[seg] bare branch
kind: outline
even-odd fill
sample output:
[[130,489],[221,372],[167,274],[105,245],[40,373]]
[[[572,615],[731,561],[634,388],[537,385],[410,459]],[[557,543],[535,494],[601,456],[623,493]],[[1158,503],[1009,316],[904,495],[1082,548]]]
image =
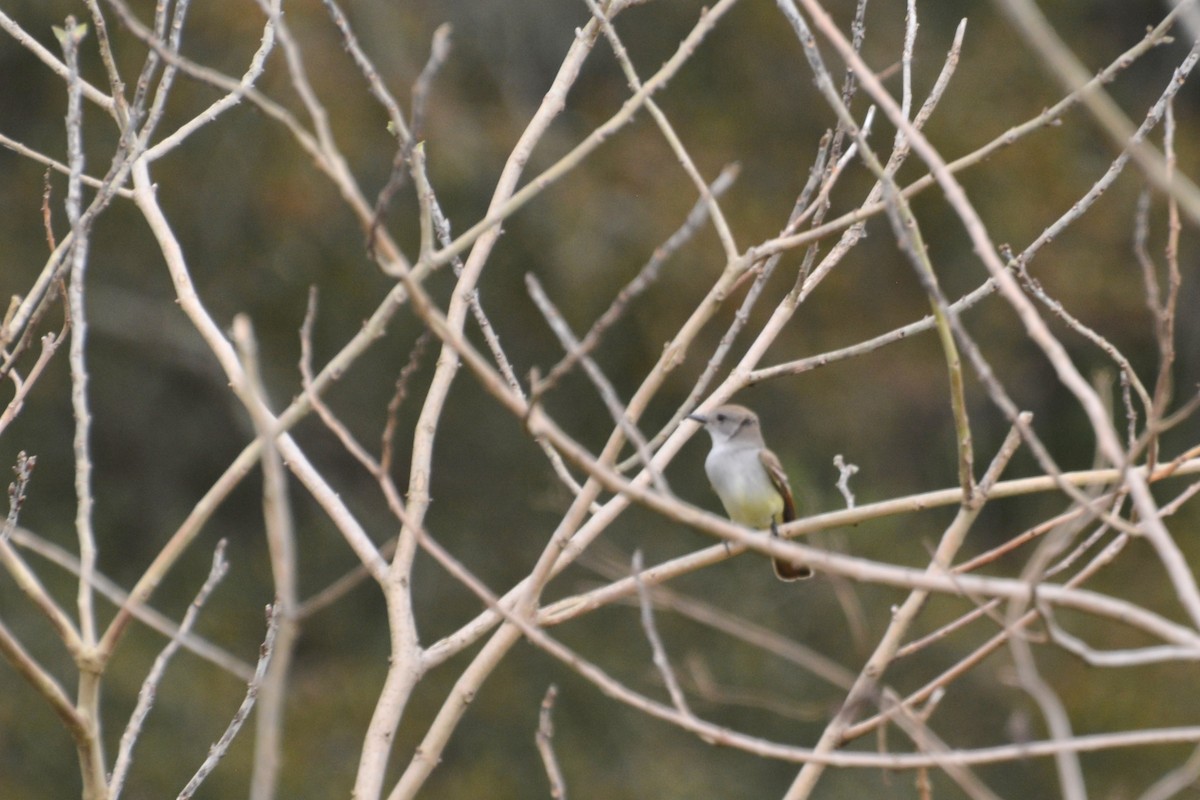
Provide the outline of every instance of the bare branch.
[[[244,682],[249,682],[253,673],[253,666],[206,639],[191,633],[179,634],[179,624],[150,606],[139,605],[132,608],[132,616],[168,639],[178,637],[184,649]],[[17,545],[36,554],[77,577],[80,569],[77,557],[29,530],[18,527],[12,532],[12,542]],[[119,608],[128,600],[128,594],[104,574],[97,572],[94,578],[96,591]]]
[[[550,300],[537,278],[531,273],[526,273],[525,280],[528,292],[567,354],[583,365],[584,370],[596,388],[614,422],[634,445],[642,464],[649,470],[658,491],[670,495],[670,489],[660,472],[654,467],[648,443],[624,408],[611,383],[591,357],[580,353],[580,343],[561,315]],[[535,381],[532,389],[533,403],[537,402],[542,392],[540,383]]]
[[267,606],[267,628],[264,640],[260,648],[254,677],[248,686],[246,695],[221,737],[210,749],[208,756],[178,796],[178,800],[189,800],[227,752],[230,745],[253,708],[260,688],[266,677],[267,670],[271,661],[278,627],[278,618],[273,612],[273,607]]
[[299,600],[295,533],[287,486],[286,473],[275,439],[274,418],[268,410],[269,402],[261,376],[257,343],[248,317],[240,314],[234,318],[232,331],[246,377],[247,407],[262,445],[263,491],[263,512],[276,598],[272,614],[277,630],[273,657],[260,686],[260,702],[256,722],[255,756],[250,791],[251,800],[269,800],[275,796],[283,750],[283,724],[290,667],[299,630],[296,615]]
[[550,684],[540,706],[539,723],[535,737],[535,742],[543,763],[550,785],[550,795],[553,800],[566,800],[566,784],[553,747],[554,728],[552,714],[558,691],[556,685]]
[[[1172,176],[1163,155],[1145,142],[1133,140],[1134,126],[1109,94],[1097,85],[1091,85],[1092,76],[1056,33],[1034,3],[1029,0],[1004,0],[994,3],[1010,20],[1016,29],[1042,60],[1049,74],[1066,89],[1073,92],[1089,87],[1081,96],[1084,105],[1116,147],[1130,152],[1137,165],[1156,187],[1182,204],[1184,212],[1195,223],[1200,221],[1200,189],[1191,180],[1177,174]],[[1183,8],[1188,3],[1180,3],[1177,8]]]
[[833,462],[835,467],[839,472],[839,476],[836,487],[842,495],[846,502],[846,507],[852,510],[855,506],[855,497],[852,491],[849,487],[849,481],[860,470],[857,465],[846,462],[840,453],[834,456]]
[[147,716],[152,707],[156,694],[169,662],[182,644],[184,637],[189,635],[201,610],[211,593],[228,572],[228,564],[224,556],[226,540],[221,539],[215,549],[211,568],[207,578],[186,612],[178,628],[166,646],[156,658],[140,689],[137,702],[121,738],[117,757],[109,781],[109,790],[113,799],[119,798],[131,764],[132,752]]
[[691,716],[691,711],[671,665],[654,620],[652,603],[648,590],[638,577],[643,569],[643,559],[640,549],[634,553],[631,565],[634,579],[638,588],[642,627],[651,646],[654,663],[667,688],[673,704],[680,713],[686,716]]
[[1163,776],[1151,786],[1140,796],[1138,800],[1169,800],[1193,785],[1200,777],[1200,748],[1196,748],[1185,762],[1177,768]]

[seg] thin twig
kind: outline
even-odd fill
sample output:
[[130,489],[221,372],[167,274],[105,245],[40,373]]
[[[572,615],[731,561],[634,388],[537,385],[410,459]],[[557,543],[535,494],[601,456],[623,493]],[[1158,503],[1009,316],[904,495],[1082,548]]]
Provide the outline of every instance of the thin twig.
[[[181,306],[214,354],[236,391],[245,392],[245,376],[235,351],[204,307],[195,291],[181,247],[158,203],[146,164],[143,160],[135,163],[133,173],[137,204],[158,241]],[[130,598],[110,623],[101,643],[102,654],[108,658],[125,630],[130,618],[129,606],[146,601],[170,568],[195,538],[221,498],[225,497],[248,472],[259,456],[261,444],[257,440],[247,446],[201,500],[143,573],[130,593]],[[387,568],[370,537],[339,496],[318,472],[286,431],[312,409],[309,399],[303,394],[272,422],[272,429],[278,432],[280,451],[289,466],[331,519],[350,547],[381,585],[387,582]],[[318,394],[327,387],[375,340],[398,309],[403,291],[398,289],[391,292],[363,327],[324,368],[315,380],[314,389]]]
[[[172,64],[191,77],[227,93],[207,109],[148,150],[145,157],[154,160],[180,144],[196,129],[217,118],[220,114],[243,100],[251,102],[267,116],[282,124],[301,148],[312,157],[315,165],[332,181],[351,210],[365,228],[371,223],[372,209],[340,154],[326,150],[322,141],[307,129],[291,111],[261,93],[253,86],[261,74],[266,57],[275,46],[281,0],[272,0],[266,8],[267,16],[260,45],[241,79],[234,79],[170,51],[163,42],[132,13],[123,0],[104,0],[118,13],[124,26],[141,41],[158,53],[166,63]],[[409,269],[409,264],[393,239],[381,230],[376,237],[374,253],[386,273],[395,274]]]
[[[1133,140],[1134,126],[1119,106],[1102,86],[1093,86],[1082,94],[1082,103],[1117,148],[1129,151],[1138,167],[1157,188],[1178,201],[1186,214],[1193,222],[1200,222],[1200,188],[1184,175],[1170,175],[1164,156],[1146,142]],[[1021,36],[1038,55],[1048,73],[1068,91],[1076,91],[1091,84],[1093,76],[1061,39],[1032,0],[995,0],[994,4],[1011,22]],[[1181,8],[1191,3],[1181,2],[1176,5]]]
[[[650,586],[639,576],[638,581],[657,607],[671,611],[745,643],[803,669],[832,685],[842,688],[849,688],[855,675],[835,661],[807,645],[784,636],[755,621],[738,615],[718,605],[661,585]],[[581,558],[581,563],[610,580],[628,577],[627,558],[600,543]],[[546,606],[539,618],[539,623],[545,625],[555,624],[558,620],[546,613],[552,607]]]
[[[811,516],[779,528],[782,536],[801,536],[827,529],[856,526],[868,520],[904,513],[912,513],[961,503],[961,489],[956,488],[923,493]],[[747,539],[744,546],[732,525],[726,526],[721,518],[690,510],[681,520],[687,524],[739,542],[733,545],[722,543],[652,567],[640,577],[650,585],[656,585],[704,566],[722,561],[745,550],[752,542]],[[636,594],[636,587],[631,579],[622,579],[603,587],[557,601],[544,607],[539,615],[540,624],[549,625],[573,619],[592,610]],[[1036,478],[1003,481],[996,484],[988,495],[992,500],[1054,490],[1059,482],[1048,475]],[[441,663],[475,639],[461,632],[426,649],[426,661],[431,664]],[[1081,486],[1110,484],[1119,476],[1115,469],[1063,473],[1062,479]],[[662,512],[682,517],[678,504],[671,510],[626,482],[621,484],[613,482],[612,489],[633,493],[633,500],[644,500]],[[1179,474],[1178,469],[1190,474],[1200,472],[1200,459],[1173,468],[1165,466],[1155,473],[1155,481]],[[845,572],[861,580],[877,580],[908,587],[915,585],[911,579],[898,582],[871,568],[871,575],[851,569]],[[803,557],[838,564],[848,557],[806,549]],[[487,628],[486,617],[480,617],[467,626],[468,630]],[[1028,587],[1015,582],[1014,591],[1027,595]],[[956,584],[948,591],[961,592],[962,585]],[[971,588],[971,592],[980,593],[980,588]],[[753,545],[764,546],[755,538]]]
[[[1112,81],[1118,73],[1128,68],[1144,54],[1170,40],[1169,33],[1185,5],[1181,4],[1171,11],[1138,42],[1115,58],[1085,85],[1067,95],[1060,101],[1036,116],[1005,131],[983,146],[947,164],[948,172],[956,173],[985,160],[994,154],[1035,131],[1057,124],[1068,111],[1080,103],[1083,95],[1094,88]],[[767,254],[803,246],[885,211],[885,203],[875,200],[811,230],[786,236],[764,243],[758,249]],[[931,172],[902,189],[902,195],[907,199],[935,185],[938,181]]]
[[37,455],[30,456],[24,451],[19,451],[13,469],[16,479],[8,488],[8,495],[9,509],[3,527],[0,531],[0,541],[8,542],[16,528],[21,510],[25,501],[28,485],[37,462]]
[[[711,220],[723,248],[727,260],[735,260],[739,252],[729,225],[716,199],[710,192],[707,185],[686,148],[664,113],[651,96],[645,98],[645,106],[701,197],[709,206]],[[641,91],[643,86],[611,20],[601,9],[596,0],[585,0],[595,19],[599,21],[601,28],[625,76],[630,89],[635,93]]]
[[[419,138],[411,135],[398,102],[387,88],[377,69],[364,52],[345,15],[335,0],[321,0],[331,20],[341,35],[344,49],[348,52],[365,79],[371,93],[387,112],[389,121],[394,133],[402,143],[410,146]],[[435,53],[437,39],[435,34]]]
[[[33,54],[46,65],[57,75],[65,80],[69,80],[69,68],[35,38],[29,34],[14,20],[4,12],[0,10],[0,28],[10,35],[21,46]],[[84,97],[111,115],[115,114],[114,99],[80,77],[79,82]]]
[[211,748],[207,757],[178,796],[177,800],[190,800],[203,782],[224,756],[253,708],[260,688],[264,680],[272,658],[279,620],[271,605],[266,608],[267,629],[264,640],[259,649],[259,655],[253,679],[249,683],[245,697],[222,735]]
[[[908,707],[924,701],[979,664],[986,658],[1005,644],[1012,635],[1025,635],[1025,628],[1039,617],[1038,611],[1031,609],[1013,623],[1005,626],[1002,630],[976,649],[907,697],[901,705]],[[1065,583],[1066,587],[1079,587],[1110,562],[1115,548],[1111,545],[1099,554],[1082,570]],[[847,741],[857,738],[876,728],[888,719],[888,715],[881,714],[856,724],[847,730],[845,736]],[[987,611],[986,607],[978,607],[977,611]],[[1019,596],[1028,597],[1028,590]]]
[[187,610],[177,630],[163,650],[157,656],[138,693],[138,700],[122,735],[117,756],[109,782],[109,790],[113,800],[119,798],[132,761],[132,751],[153,704],[160,684],[170,661],[182,644],[184,638],[190,634],[202,608],[212,592],[228,572],[228,564],[224,556],[227,540],[222,538],[215,548],[211,567],[207,578]]
[[[1058,624],[1050,605],[1038,603],[1038,608],[1052,642],[1076,656],[1092,667],[1121,668],[1175,661],[1194,662],[1196,656],[1185,648],[1167,645],[1100,651],[1090,646],[1082,639],[1070,633]],[[1070,736],[1069,729],[1063,729],[1061,736]],[[1040,689],[1045,683],[1039,679],[1036,684]]]
[[87,325],[84,303],[84,284],[88,253],[88,231],[82,220],[82,177],[84,165],[82,138],[82,95],[79,81],[78,48],[88,28],[68,17],[60,35],[68,71],[68,89],[67,132],[70,172],[66,205],[73,238],[68,296],[72,324],[69,352],[72,383],[71,398],[75,424],[74,431],[75,483],[77,505],[75,524],[80,547],[81,573],[78,590],[78,600],[81,636],[86,647],[96,642],[95,620],[91,597],[96,555],[95,539],[92,527],[92,505],[90,439],[91,415],[88,403],[88,372],[85,353]]
[[[423,139],[428,98],[432,88],[433,80],[449,56],[451,26],[444,22],[434,32],[429,59],[412,87],[411,112],[411,132],[406,131],[398,107],[392,115],[391,129],[400,142],[389,179],[376,198],[374,215],[368,230],[369,250],[373,251],[376,234],[393,196],[402,188],[409,173],[407,169],[413,149]],[[382,94],[390,98],[380,81],[376,90],[378,75],[364,56],[365,66],[361,67],[377,95]],[[383,101],[389,109],[388,101]]]
[[49,705],[51,709],[62,721],[75,742],[77,748],[85,747],[92,736],[87,719],[80,712],[52,672],[38,662],[36,658],[24,648],[17,636],[0,619],[0,652],[18,675],[25,679]]
[[408,360],[402,368],[395,382],[392,396],[387,405],[387,417],[381,436],[379,470],[381,474],[389,474],[393,460],[395,435],[398,428],[398,412],[408,393],[408,387],[412,376],[419,368],[426,348],[431,338],[428,331],[423,331],[414,344],[410,352]]
[[261,683],[260,702],[256,719],[255,753],[250,789],[250,800],[269,800],[275,796],[284,747],[283,730],[290,667],[299,630],[296,613],[299,600],[295,533],[290,501],[288,497],[286,472],[277,446],[273,415],[269,411],[269,400],[262,380],[258,347],[249,318],[241,313],[233,319],[232,334],[240,355],[246,380],[246,406],[262,445],[263,493],[262,503],[269,557],[275,592],[273,615],[278,628],[272,661]]
[[[1064,705],[1051,685],[1040,675],[1029,644],[1023,637],[1009,637],[1009,646],[1021,687],[1034,699],[1042,713],[1052,740],[1058,742],[1070,742],[1075,737],[1069,716]],[[1066,749],[1059,749],[1054,756],[1064,800],[1086,800],[1087,796],[1085,782],[1078,754]]]
[[[74,653],[82,652],[84,644],[75,624],[42,583],[36,574],[12,546],[12,540],[19,510],[19,497],[23,496],[25,488],[19,477],[15,490],[10,489],[10,504],[5,523],[5,535],[0,537],[0,561],[21,591],[30,599],[36,609],[45,616],[69,652]],[[23,472],[26,485],[29,478],[30,465],[27,458],[23,468],[18,464],[18,476]]]
[[[190,652],[244,682],[249,682],[253,673],[253,666],[195,633],[186,633],[180,639],[183,647]],[[34,553],[77,577],[80,569],[78,558],[71,553],[31,531],[18,527],[12,532],[12,542],[18,546]],[[137,605],[132,610],[133,616],[148,627],[169,639],[174,638],[179,630],[178,624],[168,617],[155,609],[144,605]],[[119,608],[126,602],[129,594],[101,572],[96,572],[94,582],[96,591]]]
[[[704,197],[697,201],[681,226],[667,238],[665,242],[654,250],[653,254],[632,279],[620,289],[607,309],[600,315],[581,339],[578,349],[567,354],[547,372],[541,383],[544,393],[550,391],[576,364],[579,357],[590,354],[601,343],[603,336],[622,316],[632,301],[640,295],[656,281],[665,262],[694,237],[709,214],[709,204]],[[719,198],[735,181],[740,171],[740,165],[732,164],[725,167],[717,178],[709,187],[709,193],[714,198]],[[623,464],[622,469],[629,468]]]
[[[718,0],[710,7],[706,8],[691,30],[681,41],[675,52],[659,69],[656,73],[642,83],[642,87],[624,102],[621,108],[605,122],[598,126],[581,142],[558,161],[509,196],[504,202],[492,206],[486,216],[458,237],[452,245],[437,252],[434,257],[433,265],[443,264],[468,249],[485,233],[493,232],[500,223],[569,172],[617,130],[630,122],[635,114],[651,96],[663,88],[690,58],[704,38],[713,30],[717,22],[736,4],[737,0]],[[586,34],[582,29],[577,35],[577,40]]]
[[680,713],[690,717],[692,713],[677,679],[654,621],[653,606],[648,590],[638,577],[643,569],[643,560],[641,549],[634,552],[631,564],[632,574],[638,589],[641,622],[644,632],[652,650],[652,659],[662,678],[673,704]]
[[[95,573],[97,553],[93,524],[92,464],[90,446],[91,418],[88,396],[89,375],[85,350],[87,331],[84,297],[91,217],[85,216],[82,207],[82,176],[84,171],[82,86],[79,75],[79,47],[88,28],[68,15],[64,29],[57,30],[67,69],[68,98],[66,119],[68,160],[71,169],[68,184],[66,210],[72,237],[68,302],[71,324],[69,356],[73,420],[74,480],[76,498],[75,525],[79,546],[81,568],[77,592],[80,647],[73,652],[79,665],[77,708],[91,729],[91,735],[77,743],[84,797],[99,796],[106,784],[102,745],[99,734],[100,718],[100,682],[104,666],[92,658],[97,642],[97,635],[92,583]],[[97,31],[102,53],[108,53],[102,29]],[[120,82],[110,61],[110,77],[116,87]],[[120,124],[121,106],[119,101],[116,107]]]
[[[800,14],[787,14],[789,5],[780,3],[795,30],[817,80],[817,85],[852,135],[860,149],[861,156],[878,180],[887,205],[886,209],[899,247],[908,257],[916,271],[919,281],[929,298],[949,377],[951,406],[957,434],[959,475],[965,498],[969,502],[975,489],[973,445],[966,401],[963,371],[952,328],[949,305],[941,290],[916,219],[894,180],[894,169],[881,163],[871,149],[864,132],[854,125],[853,118],[837,93],[810,31]],[[911,39],[915,39],[916,19],[915,9],[910,3],[905,44],[905,61],[911,61]],[[911,88],[906,79],[905,102],[897,112],[907,122]],[[906,140],[901,127],[897,129],[897,150],[905,146]]]
[[309,292],[307,309],[300,330],[301,355],[298,366],[301,378],[301,384],[311,406],[325,426],[338,438],[344,449],[360,463],[374,477],[378,478],[382,470],[378,461],[357,440],[349,430],[337,417],[316,391],[312,365],[312,333],[317,311],[317,287],[311,286]]
[[834,456],[833,464],[839,473],[839,477],[836,483],[836,487],[843,496],[846,502],[846,507],[852,510],[855,506],[855,497],[853,492],[849,487],[849,481],[859,470],[858,465],[846,462],[840,453]]
[[567,800],[566,783],[553,746],[554,728],[552,714],[558,692],[557,685],[551,684],[548,688],[541,703],[539,713],[539,722],[535,738],[535,742],[548,778],[550,787],[550,795],[553,800]]
[[1189,788],[1194,786],[1200,778],[1200,747],[1194,749],[1192,753],[1185,762],[1175,769],[1165,774],[1141,794],[1138,800],[1170,800]]
[[[642,464],[649,470],[657,490],[665,494],[671,493],[663,475],[654,467],[648,443],[626,411],[614,388],[594,359],[586,355],[575,355],[576,360],[581,364],[615,423],[634,445]],[[526,273],[525,280],[528,292],[567,354],[579,354],[580,343],[533,273]],[[531,391],[535,404],[541,393],[541,388],[536,382]]]
[[[1156,503],[1141,475],[1132,469],[1104,406],[1069,355],[1005,268],[977,211],[941,156],[924,135],[900,115],[897,105],[870,69],[852,49],[833,21],[815,0],[800,0],[813,16],[815,22],[844,59],[852,63],[866,89],[879,104],[893,123],[906,129],[914,150],[929,167],[942,188],[949,203],[965,227],[976,253],[996,281],[1002,295],[1018,314],[1026,334],[1040,349],[1062,384],[1071,392],[1086,415],[1105,459],[1120,468],[1139,519],[1138,529],[1154,549],[1167,574],[1178,600],[1194,624],[1200,624],[1200,587],[1178,546],[1159,518]],[[961,341],[994,403],[1012,420],[1018,419],[1019,410],[995,379],[992,371],[960,325],[956,325],[955,334]],[[1048,467],[1053,461],[1030,429],[1022,428],[1022,435],[1039,462]],[[1123,530],[1129,527],[1119,520],[1105,519]],[[1063,490],[1080,500],[1069,488],[1064,485]]]
[[[438,562],[527,639],[594,684],[606,694],[654,717],[668,721],[694,733],[706,741],[738,748],[765,757],[803,763],[816,763],[828,766],[866,766],[909,769],[932,766],[944,769],[954,766],[967,766],[1068,752],[1085,752],[1114,747],[1175,742],[1200,742],[1200,728],[1190,727],[1078,736],[1067,741],[1031,742],[974,749],[942,750],[932,753],[817,752],[808,748],[786,746],[742,734],[679,712],[675,707],[656,702],[627,688],[580,655],[547,635],[542,629],[506,608],[502,601],[438,544],[421,531],[424,547]],[[390,800],[403,796],[402,782],[389,796]]]

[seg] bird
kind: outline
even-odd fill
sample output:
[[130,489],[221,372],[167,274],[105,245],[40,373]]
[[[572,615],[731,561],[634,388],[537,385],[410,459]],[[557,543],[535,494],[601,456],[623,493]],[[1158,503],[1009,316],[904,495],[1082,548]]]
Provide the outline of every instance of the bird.
[[[692,413],[688,418],[703,425],[711,437],[712,447],[705,461],[706,473],[729,518],[736,523],[761,530],[768,530],[778,538],[777,524],[796,520],[796,507],[786,474],[777,455],[766,447],[758,416],[746,406],[727,403],[706,414]],[[811,577],[813,573],[811,567],[776,557],[773,562],[775,575],[783,581],[794,581]]]

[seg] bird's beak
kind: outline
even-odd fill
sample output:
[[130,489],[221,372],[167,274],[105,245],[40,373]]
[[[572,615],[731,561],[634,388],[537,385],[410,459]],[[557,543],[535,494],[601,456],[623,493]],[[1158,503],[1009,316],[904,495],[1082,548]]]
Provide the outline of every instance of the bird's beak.
[[687,419],[700,423],[702,425],[706,425],[708,421],[708,418],[700,414],[694,413],[689,415],[688,415]]

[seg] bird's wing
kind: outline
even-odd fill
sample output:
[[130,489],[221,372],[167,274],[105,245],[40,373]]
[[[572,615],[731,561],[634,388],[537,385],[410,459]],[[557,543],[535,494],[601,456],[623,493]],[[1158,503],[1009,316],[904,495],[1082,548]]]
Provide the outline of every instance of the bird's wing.
[[[789,485],[787,477],[777,456],[769,450],[764,449],[760,450],[760,459],[771,482],[783,500],[782,522],[789,522],[796,518],[795,503]],[[795,563],[789,560],[774,558],[773,565],[776,576],[785,582],[808,578],[813,575],[813,570],[807,565]],[[778,535],[774,521],[771,526],[771,535]]]
[[772,483],[783,499],[784,505],[782,522],[792,521],[796,519],[796,511],[795,504],[786,473],[785,473],[778,457],[770,450],[763,448],[760,452],[760,459]]

